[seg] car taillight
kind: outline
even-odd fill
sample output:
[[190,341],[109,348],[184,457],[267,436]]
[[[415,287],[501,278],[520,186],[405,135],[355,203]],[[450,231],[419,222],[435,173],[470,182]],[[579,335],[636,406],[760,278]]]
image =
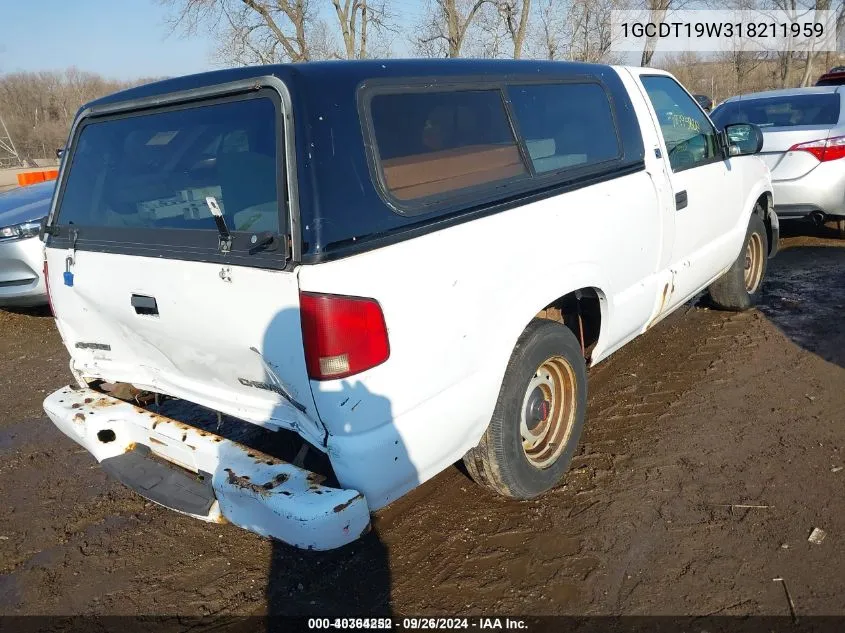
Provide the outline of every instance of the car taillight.
[[805,151],[811,153],[821,162],[825,162],[845,157],[845,136],[827,138],[794,145],[787,151]]
[[390,352],[387,331],[381,307],[375,299],[303,292],[300,296],[301,323],[306,364],[310,379],[329,380],[347,377],[379,365],[388,359]]

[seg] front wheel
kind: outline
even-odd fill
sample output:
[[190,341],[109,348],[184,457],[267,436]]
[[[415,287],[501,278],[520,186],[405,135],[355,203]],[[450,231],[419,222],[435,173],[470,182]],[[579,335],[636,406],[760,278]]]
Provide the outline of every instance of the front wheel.
[[735,311],[742,311],[753,307],[760,299],[768,258],[768,239],[765,225],[759,214],[755,210],[750,219],[743,247],[737,259],[724,275],[711,284],[708,290],[712,302],[719,308]]
[[586,404],[586,366],[579,342],[569,329],[557,322],[535,318],[520,336],[508,364],[499,396],[489,427],[479,443],[464,456],[464,464],[475,481],[505,496],[518,499],[529,499],[549,490],[560,481],[572,458],[583,427]]

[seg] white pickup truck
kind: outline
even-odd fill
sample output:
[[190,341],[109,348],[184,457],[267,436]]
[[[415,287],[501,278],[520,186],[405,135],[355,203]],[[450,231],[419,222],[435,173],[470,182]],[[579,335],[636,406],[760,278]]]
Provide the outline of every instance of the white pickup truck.
[[532,61],[406,60],[321,63],[243,68],[168,80],[113,95],[86,105],[76,117],[49,217],[42,226],[51,303],[76,382],[45,399],[45,411],[64,433],[90,451],[106,471],[154,502],[207,521],[228,522],[299,547],[327,549],[353,541],[370,528],[370,514],[461,459],[474,480],[512,498],[531,498],[555,487],[569,464],[584,423],[588,366],[595,365],[706,288],[714,305],[738,311],[753,306],[779,235],[768,168],[755,156],[763,139],[755,125],[739,124],[718,132],[697,103],[669,74],[657,70]]

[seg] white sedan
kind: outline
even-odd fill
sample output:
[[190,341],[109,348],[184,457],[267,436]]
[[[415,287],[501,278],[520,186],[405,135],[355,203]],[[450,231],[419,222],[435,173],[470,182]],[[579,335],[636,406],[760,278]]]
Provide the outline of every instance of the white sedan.
[[46,305],[48,300],[43,274],[43,245],[39,237],[40,222],[48,213],[56,181],[49,181],[16,189],[0,194],[0,307],[28,307]]

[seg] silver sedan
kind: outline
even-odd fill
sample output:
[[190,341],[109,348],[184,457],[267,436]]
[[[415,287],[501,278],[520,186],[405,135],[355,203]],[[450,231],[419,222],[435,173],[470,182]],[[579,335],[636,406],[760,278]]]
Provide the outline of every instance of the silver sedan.
[[711,117],[716,125],[721,128],[730,123],[749,122],[757,124],[762,130],[764,143],[759,157],[770,167],[773,183],[774,208],[780,218],[785,219],[808,217],[820,223],[826,220],[836,220],[841,234],[845,237],[845,93],[844,86],[824,86],[753,93],[729,98],[714,110]]
[[48,303],[47,291],[43,277],[43,245],[39,237],[40,220],[48,214],[55,183],[51,181],[19,188],[0,194],[0,307],[26,307],[44,305]]

